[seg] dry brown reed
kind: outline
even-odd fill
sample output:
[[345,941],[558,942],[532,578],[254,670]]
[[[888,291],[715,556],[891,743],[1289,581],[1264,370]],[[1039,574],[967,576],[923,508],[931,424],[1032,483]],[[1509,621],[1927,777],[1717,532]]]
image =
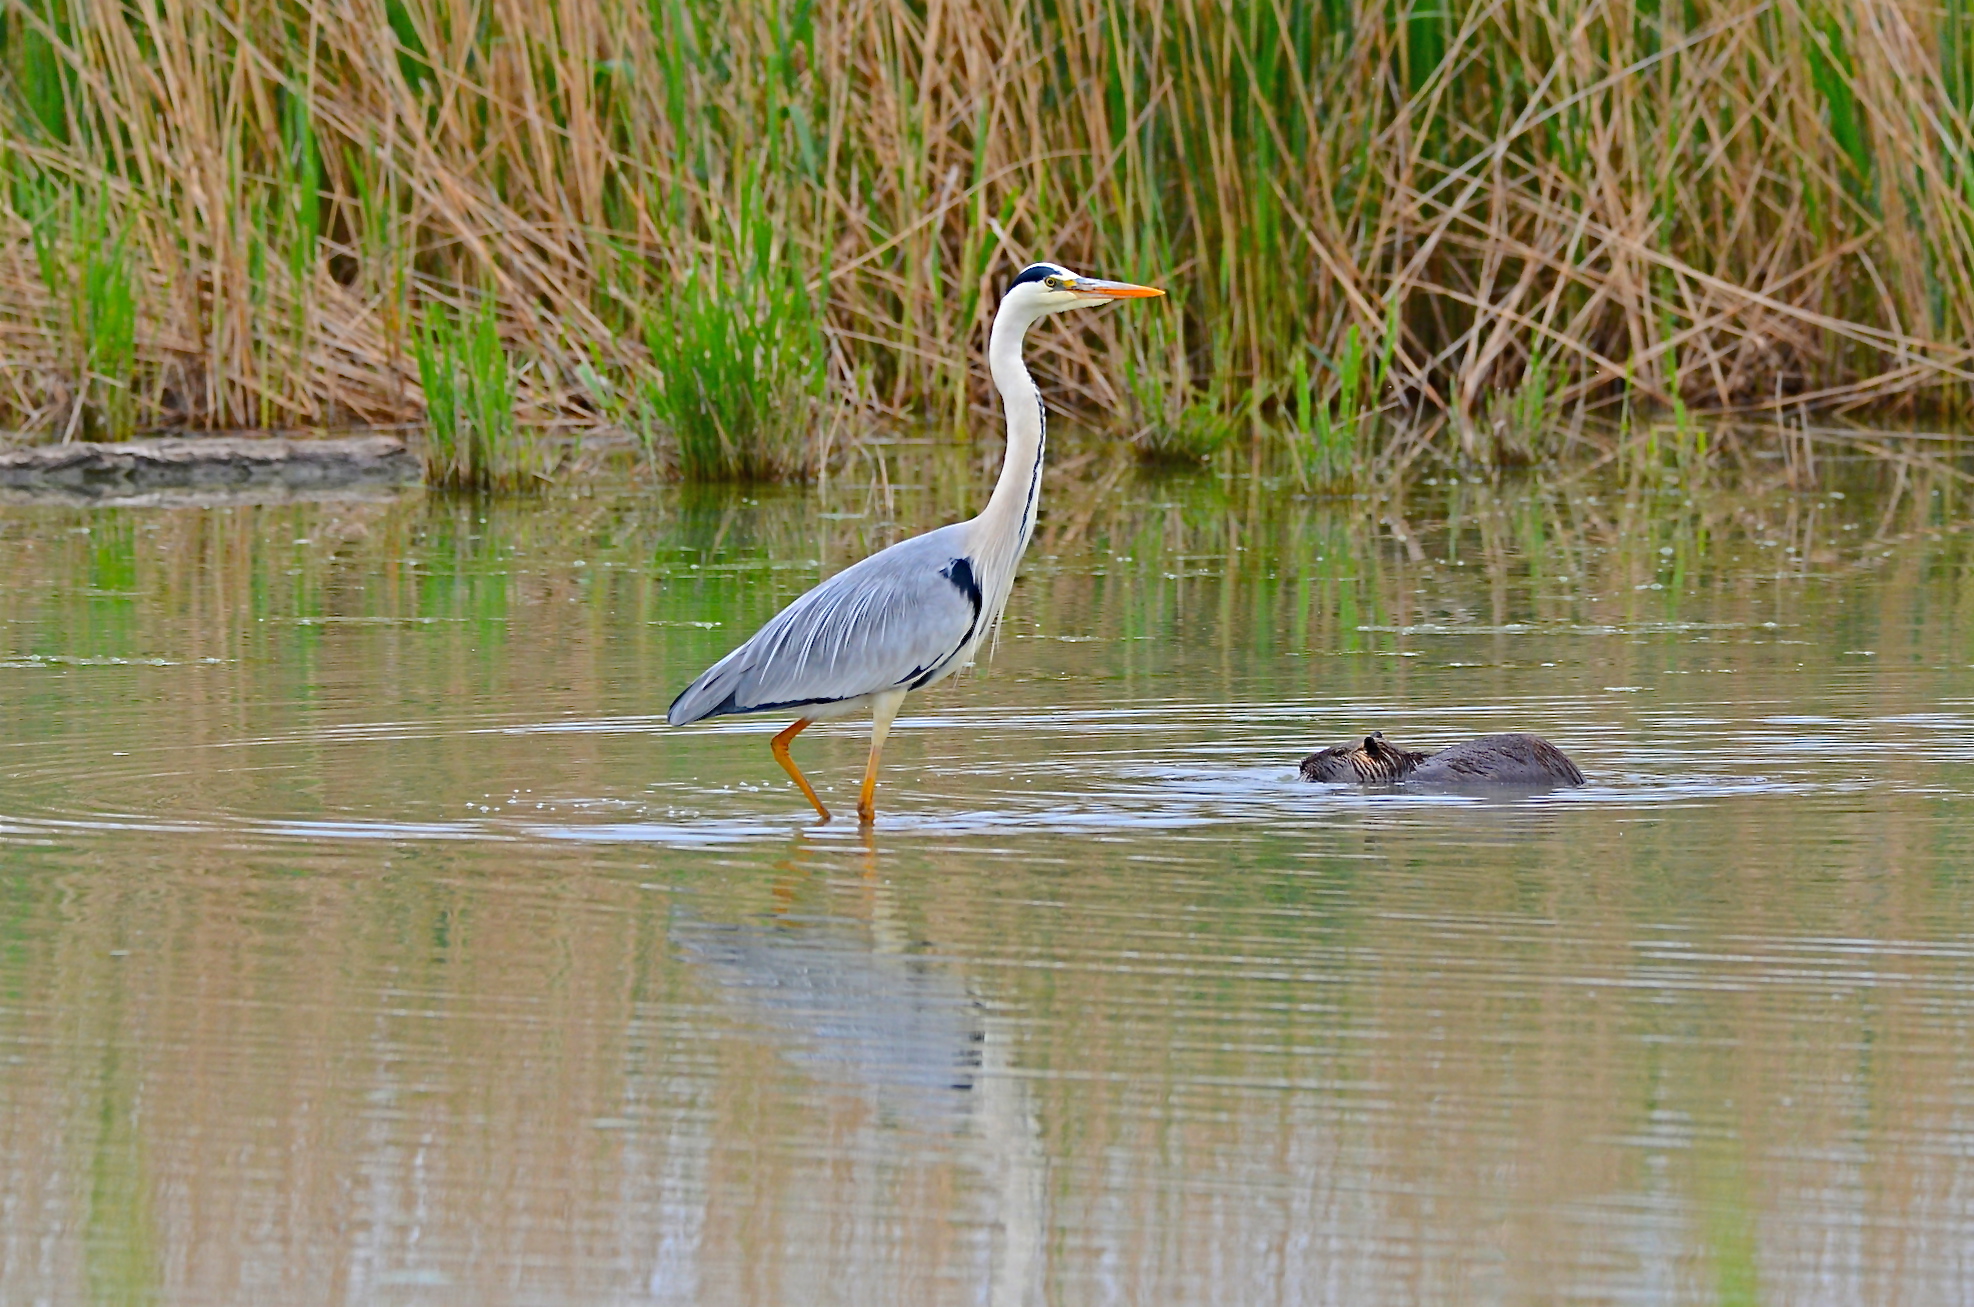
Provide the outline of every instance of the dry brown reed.
[[[1259,421],[1316,397],[1341,412],[1441,412],[1448,445],[1479,459],[1544,456],[1529,418],[1678,400],[1696,409],[1966,407],[1974,375],[1974,30],[1963,10],[1894,0],[1583,0],[1254,3],[962,0],[651,0],[346,0],[8,0],[4,7],[5,195],[0,197],[0,420],[53,433],[128,426],[258,427],[417,420],[425,406],[411,347],[421,315],[496,302],[522,420],[666,425],[657,355],[691,356],[692,287],[729,287],[745,303],[787,302],[815,320],[762,330],[824,353],[827,392],[876,412],[943,424],[989,398],[977,354],[999,282],[1040,256],[1171,287],[1169,311],[1105,317],[1043,333],[1034,352],[1059,402],[1122,411],[1140,426],[1199,406]],[[1390,356],[1341,396],[1343,344],[1355,326],[1370,357]],[[128,350],[117,344],[118,294],[134,303]]]

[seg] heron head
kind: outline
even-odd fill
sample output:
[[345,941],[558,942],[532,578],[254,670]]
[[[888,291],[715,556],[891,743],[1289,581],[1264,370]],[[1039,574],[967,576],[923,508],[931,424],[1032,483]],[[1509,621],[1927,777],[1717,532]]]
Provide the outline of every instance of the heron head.
[[1037,263],[1024,268],[1009,285],[1002,303],[1025,310],[1034,317],[1076,308],[1094,307],[1117,299],[1157,297],[1166,293],[1156,288],[1083,276],[1053,263]]

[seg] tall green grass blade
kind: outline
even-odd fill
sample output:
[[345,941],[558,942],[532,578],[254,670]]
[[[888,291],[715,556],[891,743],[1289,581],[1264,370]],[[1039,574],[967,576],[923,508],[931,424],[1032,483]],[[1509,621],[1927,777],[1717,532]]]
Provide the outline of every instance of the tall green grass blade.
[[1873,157],[1866,137],[1862,110],[1854,86],[1855,73],[1845,31],[1835,10],[1827,10],[1814,17],[1814,30],[1805,46],[1812,79],[1824,102],[1830,133],[1845,158],[1851,191],[1858,199],[1868,199],[1872,179]]
[[669,436],[680,473],[688,479],[701,481],[799,479],[813,475],[823,382],[823,343],[815,306],[787,248],[777,246],[772,227],[763,216],[743,227],[741,245],[691,268],[670,294],[644,316],[643,333],[654,374],[645,385],[643,406],[653,424]]
[[481,492],[530,488],[543,475],[537,442],[517,425],[514,369],[501,335],[496,299],[484,293],[473,312],[456,315],[441,308],[429,308],[412,345],[425,401],[427,426],[425,462],[428,483],[448,488]]

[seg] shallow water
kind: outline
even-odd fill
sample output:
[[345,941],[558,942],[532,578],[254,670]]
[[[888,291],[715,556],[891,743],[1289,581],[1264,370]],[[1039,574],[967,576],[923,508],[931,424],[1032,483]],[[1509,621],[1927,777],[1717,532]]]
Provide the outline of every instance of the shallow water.
[[[484,1303],[1961,1303],[1974,1296],[1974,586],[1957,482],[1840,464],[1798,490],[1760,467],[1720,484],[1417,485],[1402,502],[1299,498],[1285,485],[1072,468],[1060,475],[992,666],[913,698],[887,753],[879,826],[819,825],[767,756],[768,719],[665,728],[669,697],[788,597],[879,543],[962,514],[981,469],[935,448],[810,496],[563,490],[534,505],[426,501],[146,509],[0,508],[0,1301]],[[1590,775],[1584,790],[1508,800],[1335,790],[1295,780],[1302,753],[1377,728],[1417,749],[1500,728],[1547,734]],[[814,727],[796,750],[830,801],[848,810],[863,759],[859,725]]]

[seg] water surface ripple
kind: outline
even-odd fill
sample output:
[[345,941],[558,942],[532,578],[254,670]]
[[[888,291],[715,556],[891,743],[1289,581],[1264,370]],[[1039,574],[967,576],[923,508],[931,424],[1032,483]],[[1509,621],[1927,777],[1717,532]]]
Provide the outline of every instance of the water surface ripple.
[[[1304,498],[1270,482],[1108,479],[1054,498],[991,665],[912,700],[888,750],[878,827],[817,823],[767,755],[768,719],[665,727],[670,695],[800,588],[891,538],[967,511],[955,494],[897,487],[971,484],[963,465],[804,495],[571,490],[516,505],[437,500],[115,509],[0,508],[0,1301],[495,1303],[1961,1303],[1974,1298],[1974,904],[1974,605],[1957,483],[1838,466],[1814,489],[1772,483],[1418,487],[1405,502]],[[1310,786],[1295,777],[1302,753],[1375,728],[1416,749],[1513,728],[1555,739],[1591,778],[1582,789],[1502,798]],[[866,747],[858,724],[811,729],[796,750],[831,802],[849,809]]]

